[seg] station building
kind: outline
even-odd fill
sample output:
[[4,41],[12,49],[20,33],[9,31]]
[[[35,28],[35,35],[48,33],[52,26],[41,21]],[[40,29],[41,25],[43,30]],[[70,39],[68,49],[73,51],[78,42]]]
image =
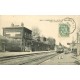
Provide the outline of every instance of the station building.
[[[10,27],[3,28],[3,36],[7,37],[7,39],[8,37],[10,41],[12,39],[20,43],[19,48],[20,46],[20,51],[30,51],[31,49],[31,45],[32,35],[32,31],[29,29],[25,27],[24,28],[24,23],[21,23],[21,25],[15,25],[12,23]],[[14,46],[14,48],[15,48],[15,47]]]
[[[45,37],[39,37],[34,39],[32,36],[32,31],[29,29],[25,27],[23,23],[20,24],[22,25],[15,25],[12,23],[10,27],[3,28],[3,35],[6,41],[4,44],[3,42],[4,46],[4,50],[7,51],[14,51],[12,52],[16,51],[14,52],[20,51],[18,52],[23,51],[23,52],[26,51],[42,51],[53,50],[55,46],[56,45],[51,44],[49,44],[47,38]],[[52,42],[55,44],[55,40]]]

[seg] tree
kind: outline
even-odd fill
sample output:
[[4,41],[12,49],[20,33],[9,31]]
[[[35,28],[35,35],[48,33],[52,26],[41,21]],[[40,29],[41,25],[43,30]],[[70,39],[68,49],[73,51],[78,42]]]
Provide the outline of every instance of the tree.
[[48,44],[51,45],[55,45],[55,39],[50,37],[48,39],[47,37]]
[[48,45],[51,45],[48,47],[52,50],[54,50],[55,46],[55,39],[50,37],[48,38],[47,39]]
[[32,38],[36,40],[39,40],[40,38],[40,31],[37,27],[33,27],[35,28],[32,28]]

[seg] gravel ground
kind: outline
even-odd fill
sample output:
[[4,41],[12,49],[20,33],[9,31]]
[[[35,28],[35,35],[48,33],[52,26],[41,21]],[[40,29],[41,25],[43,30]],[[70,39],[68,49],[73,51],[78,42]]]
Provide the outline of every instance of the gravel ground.
[[46,61],[40,64],[43,65],[75,65],[79,64],[80,56],[76,57],[75,57],[73,53],[69,53],[67,54],[61,53],[61,54],[57,56]]

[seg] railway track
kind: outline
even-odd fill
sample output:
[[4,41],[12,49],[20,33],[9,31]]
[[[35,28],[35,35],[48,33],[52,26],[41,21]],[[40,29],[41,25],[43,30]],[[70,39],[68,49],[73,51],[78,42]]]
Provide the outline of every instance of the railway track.
[[58,55],[56,52],[56,54],[53,52],[45,52],[47,53],[43,52],[45,53],[38,53],[40,54],[36,53],[32,54],[27,54],[14,56],[0,57],[0,64],[5,65],[33,65],[34,63],[34,65],[42,63],[42,62],[47,60]]
[[52,54],[48,55],[42,56],[35,58],[31,59],[28,61],[24,63],[21,63],[27,65],[25,64],[29,65],[27,64],[32,65],[34,65],[32,64],[37,65],[38,65],[43,62],[51,58],[56,56],[58,54]]

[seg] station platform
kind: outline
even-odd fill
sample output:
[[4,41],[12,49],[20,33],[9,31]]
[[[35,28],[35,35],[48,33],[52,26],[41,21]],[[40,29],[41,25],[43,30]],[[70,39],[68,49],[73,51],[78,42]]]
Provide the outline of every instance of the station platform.
[[0,52],[0,57],[1,57],[14,56],[21,55],[32,54],[37,53],[35,54],[44,53],[49,53],[51,51],[36,51],[32,52]]

